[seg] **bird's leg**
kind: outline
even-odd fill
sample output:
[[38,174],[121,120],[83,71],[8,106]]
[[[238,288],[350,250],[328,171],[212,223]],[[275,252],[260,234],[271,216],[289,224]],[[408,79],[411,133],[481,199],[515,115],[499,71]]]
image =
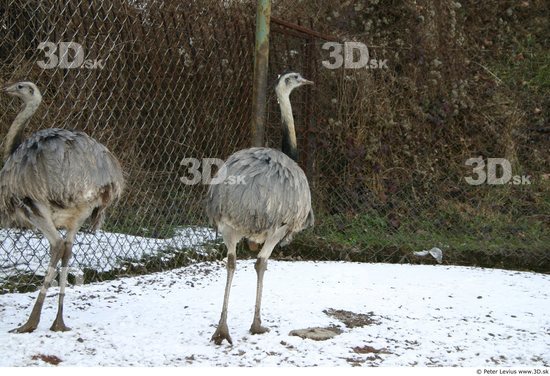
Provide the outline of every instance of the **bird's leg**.
[[229,334],[227,323],[227,313],[230,290],[234,273],[236,266],[236,255],[232,254],[228,254],[227,267],[227,278],[225,290],[223,306],[221,316],[216,330],[211,339],[213,341],[219,346],[225,338],[232,345],[232,340]]
[[60,286],[58,306],[58,311],[55,320],[49,330],[56,331],[68,331],[71,329],[65,325],[63,319],[63,303],[65,295],[65,290],[67,282],[68,272],[68,262],[72,254],[72,247],[73,245],[72,240],[66,240],[65,243],[65,247],[62,259],[60,279]]
[[29,333],[34,331],[37,327],[40,320],[41,312],[48,288],[50,287],[52,281],[55,277],[56,273],[56,267],[59,260],[64,252],[65,244],[61,238],[56,243],[51,244],[51,254],[52,254],[47,272],[42,286],[36,301],[29,317],[26,323],[19,327],[10,331],[12,333]]
[[55,319],[50,329],[53,331],[68,331],[71,329],[65,325],[63,319],[63,304],[64,300],[69,268],[68,267],[68,263],[72,255],[72,249],[75,237],[77,232],[87,217],[89,216],[90,212],[82,212],[72,221],[73,225],[68,229],[64,245],[65,243],[64,251],[61,260],[62,261],[60,279],[60,288],[58,302],[58,311]]
[[257,283],[256,300],[253,323],[250,328],[250,332],[253,334],[261,334],[269,331],[269,329],[261,325],[261,317],[260,317],[262,293],[263,287],[263,277],[264,273],[267,268],[267,259],[259,257],[255,264],[255,269],[257,273]]
[[236,245],[238,240],[234,232],[231,231],[221,232],[228,250],[227,257],[227,277],[225,289],[223,305],[220,320],[216,330],[211,339],[216,345],[220,345],[225,338],[232,345],[232,341],[227,324],[227,315],[229,298],[232,281],[236,265]]
[[267,238],[259,254],[255,265],[255,269],[257,273],[257,284],[256,299],[253,323],[250,328],[250,332],[253,334],[262,334],[269,331],[269,329],[261,325],[261,305],[263,286],[263,278],[265,271],[267,268],[267,261],[271,254],[274,248],[284,237],[287,234],[288,226],[284,225],[276,230],[276,231]]

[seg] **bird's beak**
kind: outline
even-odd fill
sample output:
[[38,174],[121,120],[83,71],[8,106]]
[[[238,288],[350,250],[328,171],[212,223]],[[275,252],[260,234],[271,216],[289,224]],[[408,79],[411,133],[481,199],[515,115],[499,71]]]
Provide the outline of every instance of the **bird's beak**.
[[8,94],[13,95],[13,94],[15,91],[15,89],[16,85],[7,85],[1,88],[2,91]]
[[303,85],[312,85],[315,83],[312,81],[308,80],[304,78],[301,78],[299,82]]

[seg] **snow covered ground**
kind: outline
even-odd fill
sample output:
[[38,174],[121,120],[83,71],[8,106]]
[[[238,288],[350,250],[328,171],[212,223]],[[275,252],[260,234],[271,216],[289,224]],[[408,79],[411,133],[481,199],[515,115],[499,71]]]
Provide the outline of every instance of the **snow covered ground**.
[[[184,227],[175,231],[175,236],[167,239],[158,239],[99,231],[95,234],[79,232],[76,237],[73,249],[73,257],[69,263],[74,272],[82,268],[89,268],[99,272],[106,272],[121,266],[123,262],[131,260],[137,261],[146,256],[153,256],[168,249],[181,249],[191,247],[200,251],[200,245],[212,240],[216,239],[216,233],[212,229],[200,227]],[[8,277],[27,272],[44,275],[48,265],[50,252],[48,240],[38,233],[26,230],[0,229],[0,282]]]
[[[464,267],[373,264],[334,262],[296,262],[270,261],[265,279],[262,322],[272,329],[268,334],[253,336],[247,332],[252,320],[255,290],[254,260],[238,261],[231,296],[228,321],[234,344],[217,346],[209,341],[219,317],[225,280],[225,266],[221,263],[201,263],[173,271],[68,288],[65,309],[66,321],[73,331],[57,334],[48,330],[56,311],[56,288],[50,291],[38,330],[30,334],[9,334],[8,331],[26,320],[36,293],[0,295],[0,366],[48,365],[59,362],[59,366],[349,366],[357,365],[404,366],[457,366],[480,367],[515,366],[550,367],[550,275]],[[290,330],[316,326],[340,328],[343,333],[329,340],[318,342],[289,335]],[[323,312],[330,309],[349,311],[369,320],[348,322],[349,328],[338,318]]]

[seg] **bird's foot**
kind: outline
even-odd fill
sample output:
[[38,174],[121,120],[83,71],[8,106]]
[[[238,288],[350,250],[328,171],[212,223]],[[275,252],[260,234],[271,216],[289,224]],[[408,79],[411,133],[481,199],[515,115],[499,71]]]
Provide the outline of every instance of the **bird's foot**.
[[9,331],[11,333],[30,333],[34,331],[37,328],[38,324],[37,322],[32,322],[29,320],[23,325],[19,327]]
[[270,329],[261,325],[260,322],[258,322],[254,321],[250,328],[250,333],[254,335],[257,334],[263,334],[270,331]]
[[60,332],[64,332],[72,330],[64,324],[63,319],[56,319],[50,328],[51,331]]
[[227,340],[228,343],[232,345],[232,340],[228,330],[227,324],[223,323],[220,323],[217,328],[211,339],[216,345],[221,345],[224,339]]

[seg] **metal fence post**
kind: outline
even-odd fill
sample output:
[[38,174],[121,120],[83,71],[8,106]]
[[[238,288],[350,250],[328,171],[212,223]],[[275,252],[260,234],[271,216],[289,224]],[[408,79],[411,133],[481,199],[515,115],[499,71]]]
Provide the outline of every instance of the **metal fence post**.
[[269,48],[269,36],[271,9],[271,0],[258,0],[257,10],[254,67],[253,91],[252,108],[252,146],[263,146],[264,140],[266,117],[267,78],[268,70]]

